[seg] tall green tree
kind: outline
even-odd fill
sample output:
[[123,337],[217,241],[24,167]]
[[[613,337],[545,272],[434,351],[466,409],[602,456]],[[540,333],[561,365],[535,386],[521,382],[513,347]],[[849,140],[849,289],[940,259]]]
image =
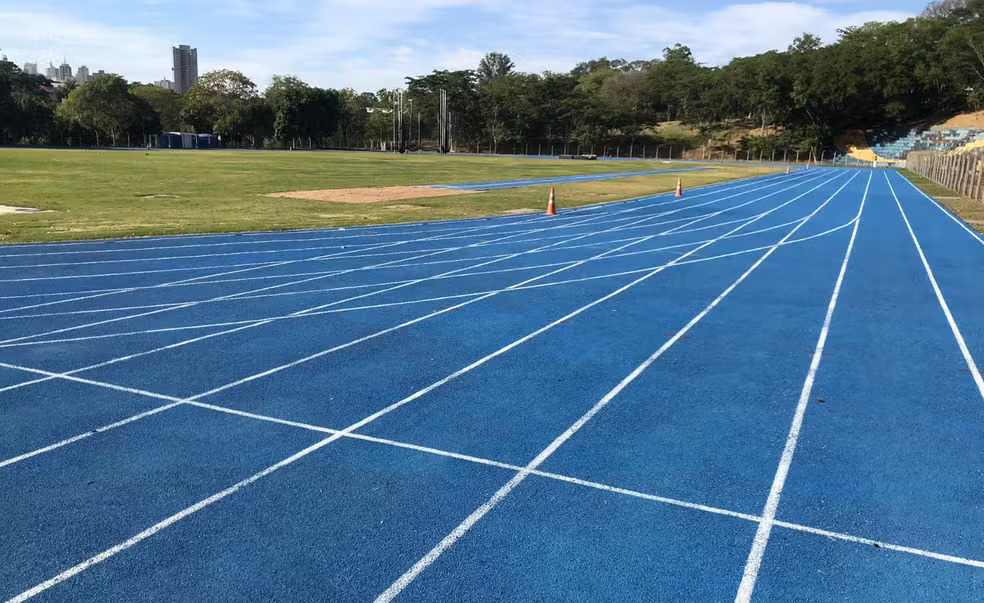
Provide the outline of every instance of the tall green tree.
[[515,65],[511,58],[507,54],[496,52],[489,52],[482,58],[476,71],[476,75],[480,83],[484,83],[507,76],[513,72]]
[[138,107],[134,96],[130,94],[126,80],[116,75],[105,75],[91,80],[73,90],[58,108],[59,113],[70,123],[94,133],[96,137],[96,143],[100,145],[100,133],[111,137],[113,145],[117,144],[119,137],[127,131],[135,122],[139,121]]
[[231,70],[220,70],[205,73],[185,96],[181,116],[182,120],[200,133],[211,133],[226,139],[241,141],[247,136],[255,135],[254,128],[250,127],[249,117],[257,114],[256,104],[260,102],[256,86],[250,79],[240,72]]
[[45,142],[53,128],[55,104],[51,94],[46,90],[50,90],[50,82],[44,77],[24,73],[12,62],[0,59],[0,144]]
[[172,90],[156,86],[139,84],[130,86],[130,93],[147,103],[159,115],[160,126],[163,131],[182,131],[181,113],[183,104],[183,97]]

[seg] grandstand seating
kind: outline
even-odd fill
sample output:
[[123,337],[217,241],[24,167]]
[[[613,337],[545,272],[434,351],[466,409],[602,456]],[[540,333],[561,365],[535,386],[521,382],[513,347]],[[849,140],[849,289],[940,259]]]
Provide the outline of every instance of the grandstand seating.
[[841,163],[874,161],[890,163],[904,161],[911,151],[953,151],[959,153],[972,151],[984,147],[984,129],[976,128],[931,128],[929,129],[915,129],[905,132],[866,132],[854,131],[845,133],[838,141],[838,145],[846,155],[841,159]]

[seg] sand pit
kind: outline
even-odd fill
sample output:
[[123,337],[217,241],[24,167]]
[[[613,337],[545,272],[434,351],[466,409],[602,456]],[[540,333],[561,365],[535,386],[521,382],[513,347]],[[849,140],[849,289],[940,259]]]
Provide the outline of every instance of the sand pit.
[[271,197],[350,203],[364,203],[379,202],[469,194],[480,192],[478,191],[439,189],[423,186],[395,186],[393,187],[382,187],[297,191],[267,194]]

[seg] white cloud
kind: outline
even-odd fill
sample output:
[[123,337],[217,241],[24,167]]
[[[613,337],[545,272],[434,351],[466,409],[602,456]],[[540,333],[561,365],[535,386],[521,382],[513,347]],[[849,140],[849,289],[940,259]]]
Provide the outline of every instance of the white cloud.
[[[423,74],[435,69],[474,68],[485,51],[506,51],[524,71],[567,70],[580,61],[604,56],[634,59],[659,57],[663,48],[677,42],[689,45],[702,63],[721,64],[736,56],[783,48],[806,30],[833,42],[838,28],[873,20],[900,20],[912,15],[900,10],[847,11],[838,1],[737,3],[718,8],[672,9],[654,5],[651,0],[261,0],[218,0],[193,6],[152,0],[135,0],[142,9],[112,13],[126,25],[99,23],[81,16],[74,4],[44,11],[7,11],[0,0],[0,23],[4,23],[3,50],[17,61],[59,62],[64,54],[73,63],[120,73],[131,79],[153,80],[170,74],[170,45],[194,40],[199,49],[200,71],[224,67],[242,70],[263,86],[276,74],[295,74],[316,85],[372,90],[403,85],[404,76]],[[102,8],[123,3],[117,0],[92,0]],[[48,37],[30,33],[39,31],[58,32]],[[90,5],[86,14],[100,14]],[[146,21],[153,14],[153,26]]]

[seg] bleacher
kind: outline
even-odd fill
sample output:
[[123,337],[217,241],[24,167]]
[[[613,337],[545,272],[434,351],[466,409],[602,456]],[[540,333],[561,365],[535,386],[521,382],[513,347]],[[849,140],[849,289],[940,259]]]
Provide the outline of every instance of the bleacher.
[[[911,130],[900,137],[869,145],[874,153],[882,157],[890,159],[905,159],[910,151],[951,151],[968,145],[984,137],[984,133],[981,129],[965,128]],[[870,133],[868,133],[869,140],[878,140]]]
[[984,148],[984,128],[924,128],[900,132],[865,132],[855,131],[846,133],[841,137],[839,145],[845,154],[837,159],[838,163],[846,164],[875,161],[889,163],[904,161],[911,151],[933,151],[962,153]]

